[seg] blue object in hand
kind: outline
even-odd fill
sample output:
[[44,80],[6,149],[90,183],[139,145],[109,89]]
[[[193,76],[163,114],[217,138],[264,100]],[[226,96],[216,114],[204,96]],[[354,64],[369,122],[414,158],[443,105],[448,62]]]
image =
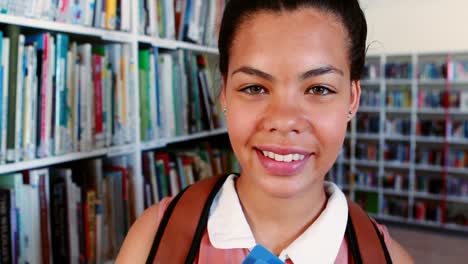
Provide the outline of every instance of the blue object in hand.
[[282,261],[276,256],[264,247],[260,245],[256,245],[252,250],[245,260],[244,260],[242,264],[284,264],[284,262]]

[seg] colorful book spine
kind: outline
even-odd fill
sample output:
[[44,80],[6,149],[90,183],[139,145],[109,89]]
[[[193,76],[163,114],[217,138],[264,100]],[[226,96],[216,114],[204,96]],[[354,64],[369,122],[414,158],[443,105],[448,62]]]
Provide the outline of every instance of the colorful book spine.
[[105,28],[108,29],[113,30],[117,28],[117,0],[105,0],[105,24]]
[[103,115],[103,90],[102,67],[103,69],[102,57],[105,56],[105,51],[102,47],[93,48],[93,72],[94,94],[94,101],[95,117],[94,121],[95,145],[97,147],[103,147],[105,144],[104,118]]

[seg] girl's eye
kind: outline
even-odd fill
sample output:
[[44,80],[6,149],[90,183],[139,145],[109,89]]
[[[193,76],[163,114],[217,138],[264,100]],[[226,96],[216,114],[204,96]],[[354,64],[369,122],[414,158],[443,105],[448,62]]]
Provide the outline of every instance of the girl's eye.
[[266,89],[260,86],[257,86],[253,85],[242,89],[241,91],[251,95],[261,94],[265,94],[266,93]]
[[307,92],[308,93],[315,95],[327,95],[332,93],[334,92],[330,89],[324,86],[322,86],[318,85],[320,86],[315,86],[308,89]]

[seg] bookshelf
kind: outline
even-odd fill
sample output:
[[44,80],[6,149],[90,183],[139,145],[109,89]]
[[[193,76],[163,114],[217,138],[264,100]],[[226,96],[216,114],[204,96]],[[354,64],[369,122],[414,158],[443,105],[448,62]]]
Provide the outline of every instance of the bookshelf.
[[[3,2],[0,6],[0,31],[11,25],[19,27],[21,34],[30,35],[41,33],[49,33],[54,36],[61,34],[69,36],[71,40],[79,44],[90,43],[96,45],[127,45],[130,51],[129,64],[133,69],[128,70],[131,81],[122,87],[127,87],[128,99],[128,117],[127,125],[131,135],[122,141],[88,149],[70,151],[63,154],[53,155],[41,158],[37,158],[0,164],[0,175],[12,174],[52,167],[58,167],[79,162],[85,163],[93,159],[112,160],[124,157],[128,160],[129,177],[132,182],[131,191],[133,195],[129,194],[129,198],[134,205],[135,214],[140,215],[145,208],[144,193],[144,156],[149,152],[159,152],[176,145],[179,149],[189,145],[190,141],[199,141],[213,137],[227,138],[227,129],[222,127],[215,127],[182,134],[166,136],[159,136],[149,141],[141,139],[141,120],[139,66],[139,51],[150,48],[160,51],[160,54],[173,54],[179,51],[190,51],[195,55],[206,55],[215,59],[218,55],[218,49],[212,45],[215,41],[210,41],[209,45],[205,44],[209,39],[210,35],[199,41],[186,41],[186,37],[166,37],[167,29],[159,36],[146,32],[147,21],[142,24],[141,15],[143,8],[139,6],[141,2],[147,4],[152,1],[138,1],[122,0],[117,2],[128,7],[118,11],[122,17],[125,14],[128,23],[125,29],[110,29],[106,26],[87,25],[56,21],[47,17],[38,18],[39,15],[28,17],[22,15],[1,13]],[[113,260],[108,256],[101,259],[108,262]],[[214,38],[215,23],[213,23],[211,34]],[[215,73],[211,85],[216,85]],[[159,0],[154,3],[162,3],[167,0]],[[224,1],[219,1],[220,5],[224,5]],[[222,6],[216,12],[222,11]],[[118,249],[120,245],[113,245]],[[210,15],[203,16],[209,19]],[[213,18],[210,22],[216,22]],[[103,1],[96,0],[95,3]]]
[[[378,211],[369,211],[375,218],[391,222],[434,228],[439,230],[468,232],[468,108],[462,98],[468,96],[468,86],[466,53],[452,53],[439,54],[419,53],[369,56],[366,61],[365,74],[361,83],[362,87],[361,106],[357,115],[350,125],[350,131],[347,135],[344,148],[329,176],[339,184],[354,199],[365,204],[378,203]],[[340,172],[345,172],[343,177],[338,176]]]

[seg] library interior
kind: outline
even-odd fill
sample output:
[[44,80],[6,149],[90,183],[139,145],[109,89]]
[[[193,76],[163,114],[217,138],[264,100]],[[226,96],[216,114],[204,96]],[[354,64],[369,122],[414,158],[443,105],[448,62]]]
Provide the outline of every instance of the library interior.
[[[218,69],[218,35],[226,0],[0,0],[0,263],[113,263],[131,226],[145,210],[166,197],[176,195],[199,180],[222,174],[240,172],[241,167],[232,150],[224,113],[218,97],[222,79]],[[465,25],[468,2],[464,0],[392,0],[359,0],[368,25],[366,62],[361,80],[360,109],[349,123],[343,147],[325,179],[337,185],[348,198],[356,202],[375,220],[388,228],[389,234],[405,248],[417,263],[466,263],[468,252],[468,29]]]

